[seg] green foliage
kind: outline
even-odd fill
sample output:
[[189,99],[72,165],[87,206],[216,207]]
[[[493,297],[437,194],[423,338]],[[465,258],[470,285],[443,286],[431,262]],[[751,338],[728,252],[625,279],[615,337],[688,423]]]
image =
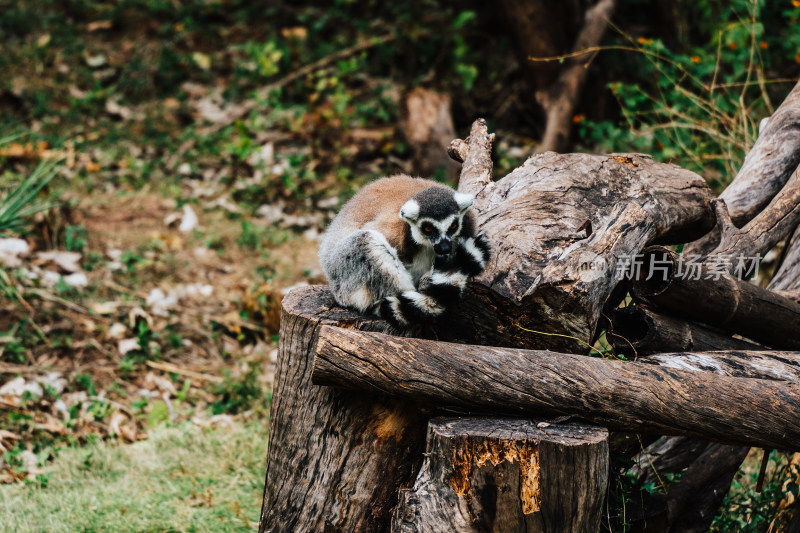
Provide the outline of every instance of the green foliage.
[[618,30],[620,37],[607,48],[618,51],[610,54],[636,74],[608,84],[622,111],[623,121],[590,121],[581,116],[575,117],[579,137],[585,145],[604,151],[637,151],[653,154],[658,160],[669,161],[703,174],[714,185],[721,186],[732,179],[757,134],[759,120],[773,111],[773,101],[780,99],[794,79],[773,85],[769,77],[770,64],[795,62],[800,38],[794,31],[764,33],[766,17],[774,27],[792,27],[800,15],[800,6],[778,12],[768,10],[764,1],[736,0],[728,3],[700,2],[691,8],[702,18],[692,19],[696,33],[707,36],[707,41],[687,44],[679,51],[668,48],[660,39],[634,38]]
[[[19,233],[27,222],[27,217],[52,207],[53,204],[37,202],[37,198],[44,187],[54,178],[58,171],[58,161],[48,161],[40,164],[27,176],[14,184],[16,176],[5,174],[0,184],[5,190],[4,195],[0,200],[0,235],[12,233]],[[0,140],[0,147],[6,144],[16,137],[7,137]]]
[[250,364],[239,376],[233,376],[227,368],[224,373],[224,382],[213,387],[213,394],[220,397],[209,405],[211,410],[214,414],[228,413],[235,414],[253,408],[262,397],[262,388],[258,382],[259,372],[256,366]]
[[81,225],[73,226],[75,225],[68,225],[65,230],[64,237],[66,251],[79,252],[83,252],[88,244],[88,235],[86,229]]

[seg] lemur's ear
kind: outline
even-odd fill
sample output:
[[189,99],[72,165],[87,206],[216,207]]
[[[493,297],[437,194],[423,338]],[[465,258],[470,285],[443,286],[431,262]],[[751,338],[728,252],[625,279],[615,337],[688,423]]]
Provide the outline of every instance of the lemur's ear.
[[461,213],[465,212],[469,208],[473,205],[474,199],[473,195],[469,194],[456,192],[454,195],[454,198],[458,206]]
[[409,222],[414,222],[419,218],[420,207],[417,201],[413,199],[406,202],[401,208],[399,215],[401,218]]

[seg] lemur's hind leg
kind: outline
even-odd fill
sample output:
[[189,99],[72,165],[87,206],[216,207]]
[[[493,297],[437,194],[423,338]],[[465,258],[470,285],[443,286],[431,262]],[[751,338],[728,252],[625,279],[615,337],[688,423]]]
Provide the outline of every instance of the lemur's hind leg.
[[352,233],[338,243],[331,256],[337,259],[326,267],[332,293],[339,304],[355,309],[362,313],[375,311],[376,307],[384,298],[415,289],[412,277],[398,257],[397,252],[380,232],[369,230],[359,230]]

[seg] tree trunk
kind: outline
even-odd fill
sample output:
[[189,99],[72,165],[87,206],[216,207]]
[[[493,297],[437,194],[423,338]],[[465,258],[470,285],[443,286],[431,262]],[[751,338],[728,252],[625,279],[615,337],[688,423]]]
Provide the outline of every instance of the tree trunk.
[[[582,90],[586,82],[591,55],[587,54],[566,60],[567,65],[563,67],[556,81],[545,90],[536,93],[536,97],[546,112],[546,126],[538,152],[554,151],[560,152],[568,149],[574,114],[579,102]],[[572,48],[572,52],[579,52],[599,45],[615,7],[615,0],[601,0],[586,12],[584,23]]]
[[413,488],[401,491],[401,501],[395,512],[392,524],[392,533],[466,533],[491,531],[496,533],[537,532],[593,532],[598,530],[608,481],[608,434],[605,429],[577,424],[538,423],[528,419],[470,419],[434,419],[429,424],[425,460]]
[[259,532],[297,532],[304,531],[349,532],[385,532],[389,526],[391,511],[397,500],[397,490],[402,485],[410,485],[418,467],[424,445],[426,418],[418,407],[380,396],[315,386],[311,383],[312,351],[322,324],[342,325],[357,330],[388,331],[387,322],[357,315],[338,307],[325,287],[302,287],[292,291],[283,299],[278,364],[271,411],[266,480]]
[[800,445],[800,385],[790,382],[740,378],[695,371],[678,370],[637,363],[608,360],[543,351],[461,345],[326,327],[321,330],[313,370],[313,383],[384,393],[431,404],[485,408],[497,413],[522,413],[538,416],[574,415],[612,429],[663,434],[681,434],[734,443],[748,444],[772,448],[798,449]]
[[680,271],[681,257],[666,248],[652,247],[644,254],[644,265],[649,267],[634,284],[633,291],[635,297],[667,310],[671,313],[736,333],[770,347],[780,349],[800,349],[800,304],[794,301],[720,271],[714,271],[706,264],[700,265],[696,275]]
[[459,172],[458,165],[447,154],[447,148],[456,134],[450,109],[452,100],[448,94],[442,94],[422,88],[416,88],[404,96],[400,125],[403,133],[413,152],[414,174],[429,177],[439,172],[449,183],[456,184]]

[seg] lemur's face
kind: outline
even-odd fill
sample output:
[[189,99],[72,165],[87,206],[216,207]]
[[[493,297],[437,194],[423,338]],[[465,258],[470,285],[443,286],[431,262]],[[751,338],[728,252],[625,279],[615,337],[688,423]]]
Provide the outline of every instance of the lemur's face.
[[446,187],[434,186],[419,192],[401,208],[400,215],[409,225],[412,238],[416,243],[425,246],[431,247],[437,255],[448,255],[454,250],[454,242],[460,234],[463,224],[463,217],[473,202],[472,195],[455,192]]

